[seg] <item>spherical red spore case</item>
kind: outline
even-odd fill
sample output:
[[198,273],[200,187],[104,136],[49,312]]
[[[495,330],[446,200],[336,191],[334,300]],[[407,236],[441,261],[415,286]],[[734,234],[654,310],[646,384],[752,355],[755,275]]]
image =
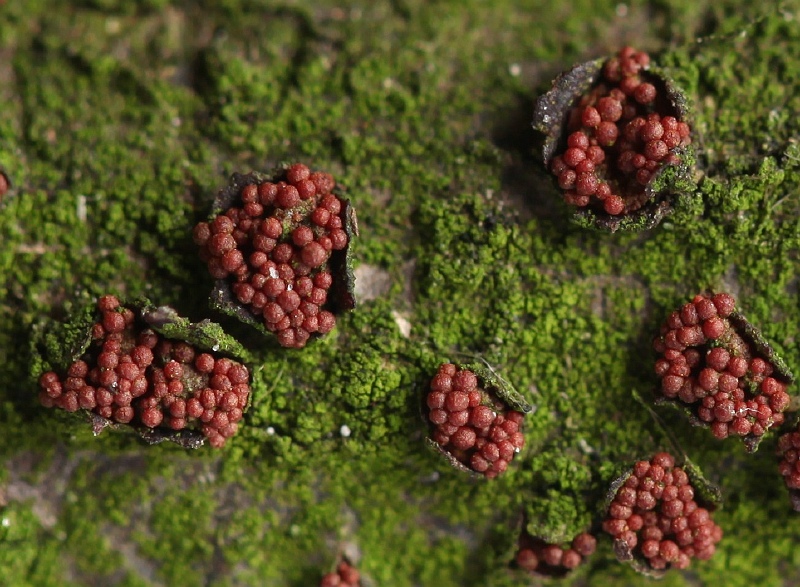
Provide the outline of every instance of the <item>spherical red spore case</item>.
[[[482,364],[463,364],[455,363],[459,370],[470,370],[477,376],[479,384],[485,391],[483,405],[498,402],[510,409],[527,414],[534,409],[510,383],[499,376],[493,370]],[[426,432],[425,441],[430,449],[445,459],[449,465],[458,471],[465,473],[474,479],[486,479],[484,475],[470,468],[449,451],[441,446],[430,437],[430,433]],[[420,416],[426,431],[430,431],[431,423],[428,418],[429,409],[426,403],[427,385],[420,397]]]
[[[676,199],[691,197],[695,190],[694,167],[696,159],[692,144],[672,150],[680,158],[677,165],[665,165],[655,172],[644,190],[648,200],[644,206],[632,212],[616,216],[587,208],[575,208],[572,221],[582,226],[608,232],[649,230],[659,224],[672,210]],[[581,63],[562,73],[554,80],[552,89],[537,99],[532,123],[533,128],[543,134],[542,159],[548,171],[554,157],[565,150],[568,132],[567,126],[571,111],[578,103],[582,96],[600,84],[606,57]],[[664,98],[664,102],[660,107],[680,121],[689,122],[691,113],[688,99],[683,91],[667,76],[665,71],[652,64],[640,74],[645,81],[653,84]],[[554,184],[561,194],[557,178],[553,177]]]
[[[96,303],[91,303],[71,314],[71,319],[65,322],[43,322],[34,327],[31,339],[31,379],[35,383],[41,373],[52,370],[58,373],[65,373],[71,364],[86,353],[92,342],[91,329],[97,318]],[[169,306],[156,306],[144,297],[131,301],[124,301],[120,304],[135,311],[137,321],[145,328],[149,328],[167,339],[184,342],[218,357],[228,357],[244,364],[248,354],[238,342],[224,332],[219,325],[208,320],[194,323],[182,317]],[[73,419],[77,416],[84,421],[88,419],[94,434],[98,435],[106,428],[132,430],[150,446],[167,440],[184,448],[196,449],[203,445],[206,439],[199,430],[187,429],[177,431],[163,427],[149,428],[141,425],[116,423],[89,410],[81,409],[73,413],[56,410],[58,414],[67,419]]]
[[[697,466],[684,456],[682,459],[675,458],[675,466],[683,469],[695,491],[695,499],[697,503],[712,512],[723,505],[723,497],[720,488],[707,480]],[[670,569],[658,570],[652,568],[644,557],[637,555],[625,540],[613,540],[613,549],[618,561],[630,564],[633,569],[646,576],[658,579],[663,577]],[[633,467],[628,467],[611,483],[601,510],[606,513],[618,492],[633,473]]]
[[[795,381],[795,377],[788,367],[759,329],[752,324],[740,311],[734,310],[727,318],[742,343],[748,346],[753,356],[760,357],[770,364],[774,370],[772,376],[788,386]],[[655,405],[665,405],[682,411],[693,426],[708,427],[708,425],[697,417],[694,406],[686,404],[677,399],[670,399],[659,395],[655,400]],[[752,453],[756,452],[760,443],[766,435],[758,436],[750,434],[741,437],[747,452]]]
[[[355,279],[352,267],[352,240],[359,235],[356,213],[349,200],[342,197],[342,189],[337,185],[332,192],[343,202],[343,228],[348,238],[347,246],[339,251],[333,251],[327,263],[333,278],[326,306],[335,316],[356,308],[355,292]],[[263,320],[244,305],[239,302],[231,289],[231,283],[225,279],[216,280],[210,296],[210,307],[253,327],[266,336],[274,339],[275,335],[264,327]],[[282,171],[270,175],[258,172],[252,172],[247,174],[234,173],[227,186],[221,189],[214,201],[209,219],[212,218],[240,202],[241,192],[246,185],[257,184],[267,181],[277,182],[282,176]],[[312,205],[311,201],[301,202],[300,207]],[[319,338],[319,334],[315,333],[312,338]]]

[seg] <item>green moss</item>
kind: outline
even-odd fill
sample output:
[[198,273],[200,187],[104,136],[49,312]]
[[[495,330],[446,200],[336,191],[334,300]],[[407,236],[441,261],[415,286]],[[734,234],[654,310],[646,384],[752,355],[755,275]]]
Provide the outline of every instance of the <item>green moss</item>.
[[0,541],[4,545],[0,552],[0,558],[4,571],[4,579],[9,585],[30,586],[63,584],[69,586],[78,584],[66,580],[63,574],[62,551],[61,541],[51,532],[43,528],[28,505],[18,503],[2,508],[0,512]]
[[68,313],[71,309],[69,320],[62,322],[41,322],[33,326],[31,334],[30,376],[32,381],[36,381],[43,372],[54,370],[65,371],[71,363],[81,356],[89,347],[91,340],[91,327],[97,320],[96,311],[94,305],[87,304],[81,308],[77,308],[71,303],[67,308]]
[[[4,430],[0,453],[10,464],[2,483],[17,483],[20,454],[48,455],[47,463],[67,462],[55,528],[44,527],[31,503],[11,503],[4,511],[16,521],[0,532],[8,585],[105,584],[311,585],[348,549],[360,552],[359,568],[378,585],[523,585],[528,580],[507,570],[520,514],[527,511],[538,533],[560,540],[596,521],[606,486],[625,465],[670,445],[636,396],[650,397],[650,337],[670,311],[704,288],[733,289],[746,313],[793,367],[798,364],[797,257],[799,234],[798,70],[796,12],[791,4],[760,14],[734,1],[630,4],[626,18],[615,15],[618,2],[525,2],[302,2],[284,7],[254,0],[207,3],[86,1],[73,6],[44,0],[0,6],[0,42],[9,55],[0,65],[0,163],[15,187],[0,206],[0,425]],[[253,356],[253,405],[239,434],[220,451],[141,446],[134,437],[91,433],[37,407],[27,342],[34,324],[62,318],[82,301],[109,291],[173,306],[195,321],[205,317],[211,283],[196,255],[188,229],[207,214],[214,194],[232,172],[265,171],[284,160],[302,160],[336,174],[359,213],[358,260],[388,271],[394,281],[387,297],[363,303],[330,334],[299,352],[265,347],[254,331],[226,324]],[[621,41],[652,49],[696,105],[697,187],[656,230],[636,235],[595,235],[572,225],[533,155],[532,99],[564,67],[613,51]],[[693,565],[693,575],[669,573],[665,586],[724,578],[732,586],[797,580],[795,544],[800,534],[770,457],[772,439],[751,457],[736,443],[716,443],[672,414],[663,414],[679,442],[727,498],[717,518],[727,534],[714,560]],[[507,474],[491,483],[470,483],[424,447],[418,411],[420,391],[441,361],[471,362],[482,357],[536,408],[526,420],[526,447]],[[630,569],[613,563],[609,545],[601,541],[600,552],[567,583],[642,584]],[[397,311],[411,322],[410,339],[397,326]],[[47,483],[39,470],[24,482]]]
[[164,499],[154,504],[151,513],[150,529],[157,535],[165,537],[166,541],[153,542],[148,532],[136,535],[135,539],[140,545],[142,553],[160,562],[159,574],[170,585],[192,585],[201,580],[204,575],[203,569],[210,566],[214,547],[211,527],[212,515],[216,507],[216,500],[211,492],[197,487],[194,491],[168,494]]
[[534,464],[535,473],[532,486],[537,488],[535,492],[530,491],[524,510],[525,530],[532,536],[539,537],[550,543],[560,544],[569,542],[578,534],[591,529],[594,513],[590,505],[597,497],[592,495],[592,473],[589,467],[581,463],[575,454],[569,455],[545,451],[539,455]]

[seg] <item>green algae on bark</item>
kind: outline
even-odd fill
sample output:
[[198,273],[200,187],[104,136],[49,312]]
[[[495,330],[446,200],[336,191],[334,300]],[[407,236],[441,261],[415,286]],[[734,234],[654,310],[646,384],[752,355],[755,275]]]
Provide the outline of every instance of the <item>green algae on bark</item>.
[[[361,549],[360,568],[381,585],[520,586],[528,580],[508,575],[508,556],[493,555],[493,540],[522,507],[522,492],[556,504],[541,529],[551,533],[586,516],[569,460],[589,468],[594,485],[613,467],[659,446],[648,412],[631,401],[630,389],[648,390],[653,376],[638,354],[666,311],[692,291],[733,284],[748,311],[792,367],[800,362],[795,336],[800,326],[796,297],[800,171],[792,138],[798,136],[797,15],[789,3],[760,12],[733,1],[628,6],[621,17],[616,2],[573,1],[570,11],[541,2],[297,2],[287,9],[234,0],[191,8],[173,1],[162,11],[140,10],[120,2],[84,2],[74,8],[48,0],[34,0],[0,7],[1,65],[0,158],[18,190],[0,212],[0,357],[0,424],[11,431],[0,444],[8,471],[2,483],[39,489],[50,480],[37,475],[19,482],[17,474],[25,455],[45,453],[55,465],[66,455],[87,455],[92,465],[58,475],[69,510],[55,510],[57,527],[41,532],[40,512],[25,495],[15,541],[2,537],[9,585],[101,582],[122,585],[192,584],[312,584],[343,543]],[[111,289],[161,300],[196,320],[203,318],[205,298],[187,229],[209,210],[209,191],[240,167],[260,169],[294,159],[312,159],[350,185],[367,238],[359,244],[359,258],[393,277],[389,299],[370,301],[342,321],[336,335],[290,357],[256,352],[255,401],[245,426],[220,458],[163,446],[143,450],[133,438],[68,430],[38,408],[26,380],[28,352],[18,347],[38,318],[54,315],[77,286],[96,295]],[[531,98],[559,69],[615,48],[619,40],[662,50],[659,60],[694,100],[701,136],[699,196],[646,235],[595,235],[569,225],[525,197],[548,183],[520,184],[516,173],[535,164],[529,154]],[[537,406],[525,436],[531,451],[497,483],[465,488],[456,475],[434,476],[439,464],[408,434],[418,418],[412,384],[453,349],[487,357]],[[724,485],[727,502],[717,519],[727,532],[718,557],[694,568],[692,577],[670,572],[662,584],[676,587],[724,578],[733,586],[780,584],[800,576],[793,553],[800,528],[768,481],[780,482],[765,446],[756,456],[714,442],[666,417],[708,476]],[[596,556],[563,584],[643,583],[601,543]],[[537,475],[557,455],[565,461],[546,473],[552,488],[540,493]],[[527,131],[497,138],[497,128],[516,124]],[[410,325],[409,339],[399,325],[398,314]],[[91,553],[79,548],[91,536]]]

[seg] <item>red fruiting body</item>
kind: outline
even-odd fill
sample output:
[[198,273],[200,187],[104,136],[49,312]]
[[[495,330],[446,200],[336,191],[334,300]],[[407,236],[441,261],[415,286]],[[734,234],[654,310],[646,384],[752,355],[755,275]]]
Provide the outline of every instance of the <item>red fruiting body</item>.
[[779,459],[778,469],[783,478],[788,489],[793,490],[800,490],[800,432],[794,431],[785,434],[780,437],[778,443],[777,452]]
[[550,544],[541,539],[531,536],[524,530],[519,540],[519,548],[515,560],[518,567],[531,573],[553,576],[559,576],[579,566],[583,560],[594,553],[596,546],[596,538],[587,532],[582,533],[574,537],[570,545]]
[[[675,466],[673,457],[666,453],[658,453],[649,461],[639,461],[633,468],[630,476],[613,497],[602,528],[616,540],[624,541],[636,557],[644,559],[652,569],[660,570],[668,567],[682,569],[688,566],[692,558],[710,559],[723,532],[711,519],[708,510],[699,507],[694,500],[694,491],[683,469]],[[646,487],[658,488],[661,497],[657,498]],[[633,478],[638,489],[631,488],[628,483]],[[580,553],[581,544],[573,544],[574,549]]]
[[[201,430],[213,446],[221,446],[234,434],[250,395],[248,369],[238,362],[201,352],[183,342],[173,343],[136,321],[133,313],[112,296],[103,296],[97,303],[100,318],[91,331],[100,332],[99,325],[111,324],[119,318],[128,323],[120,330],[102,327],[104,334],[94,338],[87,352],[68,367],[65,379],[53,371],[42,374],[39,379],[41,403],[47,407],[57,407],[70,411],[85,409],[115,422],[149,428],[168,427],[173,430],[191,429]],[[236,394],[228,391],[236,384]]]
[[669,317],[654,341],[654,347],[659,355],[654,369],[661,381],[657,395],[685,406],[703,423],[708,425],[716,438],[722,439],[733,434],[743,437],[749,450],[754,450],[760,437],[773,425],[782,423],[789,401],[785,382],[780,381],[774,365],[756,355],[757,349],[738,332],[738,323],[729,319],[735,308],[735,301],[729,294],[721,293],[713,296],[699,295]]
[[332,191],[336,182],[330,174],[311,172],[305,165],[297,163],[289,167],[279,181],[252,183],[243,186],[239,195],[240,201],[208,223],[202,221],[194,229],[193,238],[213,277],[228,280],[235,299],[262,320],[265,328],[276,335],[281,345],[301,349],[312,334],[323,335],[335,327],[335,318],[331,312],[320,313],[320,307],[325,305],[333,280],[328,266],[331,256],[347,247],[349,239],[345,231],[344,204]]
[[325,574],[320,582],[319,587],[360,587],[360,572],[346,561],[342,561],[337,567],[336,571]]
[[590,92],[584,95],[570,113],[567,128],[568,136],[565,150],[550,162],[551,171],[557,178],[566,202],[581,208],[588,207],[612,216],[619,216],[640,209],[647,200],[645,189],[656,171],[666,163],[674,164],[679,158],[671,150],[691,144],[689,125],[675,118],[673,111],[659,95],[664,92],[643,71],[649,65],[649,55],[625,46],[618,54],[605,63],[600,81]]
[[519,431],[524,414],[507,408],[491,396],[490,392],[481,389],[480,382],[474,371],[459,368],[453,364],[442,364],[430,384],[426,400],[429,410],[428,419],[435,427],[431,436],[438,445],[465,466],[490,478],[494,478],[506,470],[508,464],[524,445],[524,437]]

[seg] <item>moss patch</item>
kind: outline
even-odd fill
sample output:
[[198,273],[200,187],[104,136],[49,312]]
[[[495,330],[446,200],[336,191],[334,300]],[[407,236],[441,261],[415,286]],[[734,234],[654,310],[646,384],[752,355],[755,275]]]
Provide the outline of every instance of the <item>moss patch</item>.
[[[299,2],[283,5],[247,0],[199,3],[40,0],[0,5],[0,163],[14,186],[0,204],[0,418],[4,487],[20,497],[19,455],[72,464],[60,479],[65,488],[52,528],[37,517],[34,497],[14,499],[2,509],[0,563],[9,586],[100,583],[110,585],[312,585],[346,552],[376,585],[524,585],[527,580],[507,568],[521,511],[540,534],[561,540],[595,522],[605,488],[624,466],[670,445],[636,394],[648,399],[652,385],[650,339],[666,314],[704,288],[727,289],[794,369],[800,364],[797,260],[800,241],[800,123],[797,9],[791,3],[760,14],[738,2],[681,2],[636,6],[578,0],[567,7],[541,2]],[[394,279],[388,297],[363,303],[326,337],[299,351],[268,347],[254,330],[223,323],[254,355],[253,405],[239,434],[219,451],[144,446],[128,435],[103,433],[98,437],[37,406],[35,386],[27,383],[30,330],[103,293],[147,297],[195,320],[204,319],[211,282],[191,243],[190,226],[207,215],[213,196],[232,172],[268,171],[280,162],[298,160],[335,174],[358,212],[362,236],[357,245],[357,260],[384,269]],[[529,127],[534,98],[562,68],[615,51],[621,41],[648,49],[688,93],[695,106],[699,187],[658,229],[637,236],[588,233],[571,224],[533,150],[538,140]],[[693,565],[691,574],[669,573],[665,586],[723,578],[732,586],[797,581],[799,523],[792,515],[767,440],[756,455],[746,455],[737,442],[719,443],[667,412],[663,417],[687,452],[724,491],[726,502],[716,519],[727,533],[714,560]],[[440,362],[486,360],[536,407],[526,420],[526,447],[507,474],[490,483],[468,481],[424,447],[418,396]],[[613,559],[609,544],[601,539],[600,551],[565,584],[645,583]],[[23,487],[44,487],[49,477],[34,471]],[[411,324],[408,338],[396,321],[400,314]]]

